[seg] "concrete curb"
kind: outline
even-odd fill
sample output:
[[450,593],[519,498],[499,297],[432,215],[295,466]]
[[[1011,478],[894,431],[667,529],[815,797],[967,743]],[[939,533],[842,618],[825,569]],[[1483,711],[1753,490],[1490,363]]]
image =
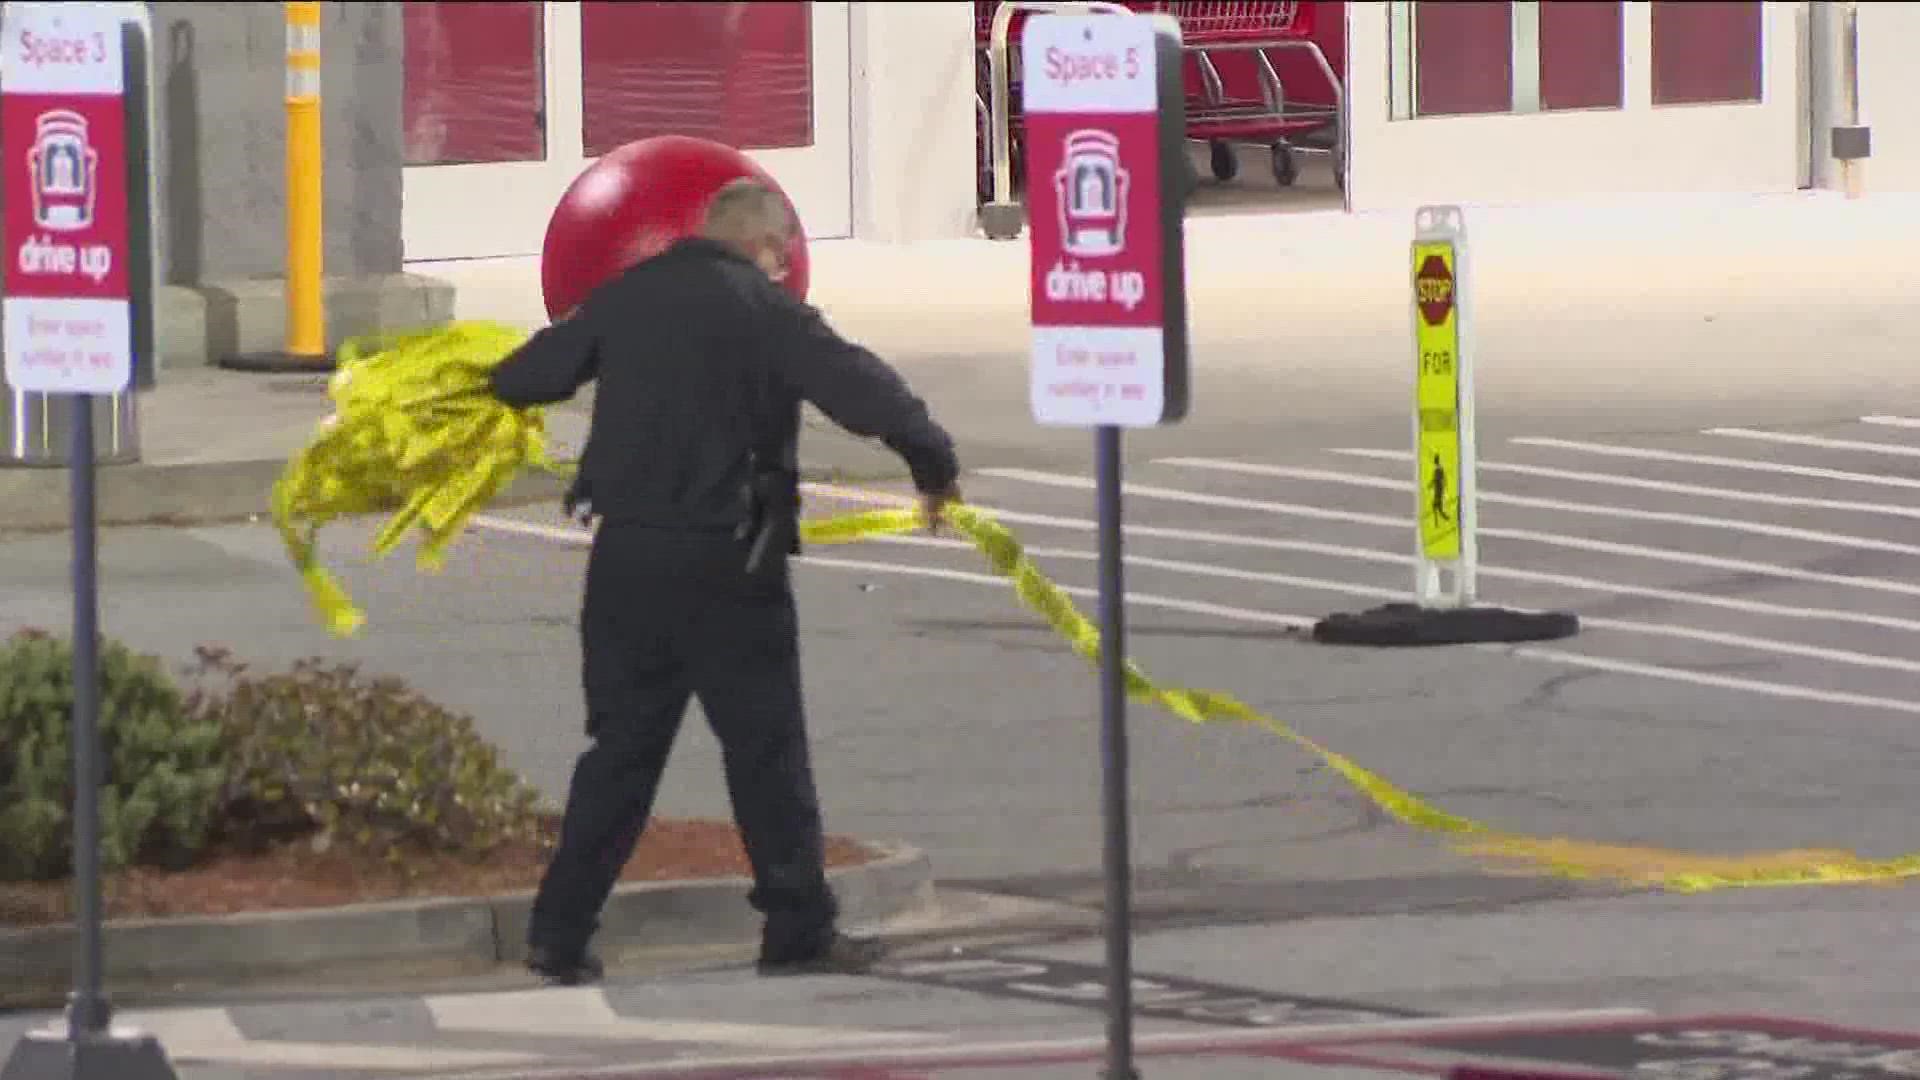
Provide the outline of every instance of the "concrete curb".
[[[349,973],[357,985],[378,986],[384,979],[483,973],[523,958],[525,929],[532,893],[480,898],[437,898],[322,909],[109,923],[105,936],[106,980],[116,997],[155,993],[197,984],[216,985],[224,992],[295,976],[313,979]],[[753,946],[759,935],[759,916],[747,903],[750,879],[725,878],[628,884],[618,888],[605,909],[596,947],[609,962],[646,950]],[[872,863],[829,872],[847,925],[878,923],[921,911],[934,903],[931,864],[924,852],[903,843],[868,843],[882,855]],[[0,1008],[59,1008],[70,988],[76,934],[70,926],[0,931]]]

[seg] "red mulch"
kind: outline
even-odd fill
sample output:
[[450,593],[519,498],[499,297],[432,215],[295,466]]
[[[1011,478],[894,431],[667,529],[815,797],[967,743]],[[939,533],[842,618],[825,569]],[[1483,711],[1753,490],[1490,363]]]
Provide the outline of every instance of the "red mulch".
[[[183,871],[136,867],[110,877],[105,888],[108,919],[196,916],[326,907],[425,896],[487,896],[533,890],[545,868],[558,823],[549,822],[542,841],[502,848],[479,862],[446,855],[410,856],[397,868],[372,857],[340,851],[318,852],[303,838],[255,852],[219,851]],[[652,820],[621,880],[632,882],[750,876],[750,867],[735,825],[720,820]],[[35,926],[70,922],[73,891],[68,881],[42,883],[0,883],[0,926]],[[831,868],[872,862],[878,853],[854,841],[829,836],[826,861]]]

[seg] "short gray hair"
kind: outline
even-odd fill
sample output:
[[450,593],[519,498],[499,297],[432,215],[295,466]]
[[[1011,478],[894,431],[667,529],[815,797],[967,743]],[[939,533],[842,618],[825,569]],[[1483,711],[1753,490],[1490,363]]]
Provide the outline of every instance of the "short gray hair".
[[782,196],[770,186],[750,177],[742,177],[724,184],[711,199],[706,209],[701,231],[704,236],[739,246],[771,238],[783,239],[791,234],[796,224]]

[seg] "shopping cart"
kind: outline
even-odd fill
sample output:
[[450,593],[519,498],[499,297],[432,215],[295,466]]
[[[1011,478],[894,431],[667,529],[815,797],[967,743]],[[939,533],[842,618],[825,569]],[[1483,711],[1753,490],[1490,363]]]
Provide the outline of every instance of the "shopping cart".
[[[989,53],[991,46],[991,26],[1002,0],[975,0],[976,111],[979,128],[977,147],[977,186],[979,198],[983,201],[991,199],[993,192],[992,124],[989,100],[991,77]],[[1031,12],[1017,9],[1011,17],[1008,29],[1009,114],[1009,147],[1014,177],[1020,177],[1022,158],[1020,140],[1021,65],[1019,35]]]
[[[1188,80],[1187,123],[1189,139],[1209,144],[1211,172],[1224,183],[1238,172],[1235,144],[1256,143],[1270,148],[1273,177],[1283,186],[1291,186],[1298,177],[1297,153],[1329,153],[1333,158],[1335,183],[1344,187],[1342,82],[1313,36],[1315,4],[1301,0],[1267,0],[1260,2],[1158,0],[1126,3],[1132,10],[1173,15],[1181,26],[1184,51],[1193,59],[1199,86]],[[1310,55],[1324,84],[1324,101],[1289,94],[1270,53],[1297,49]],[[1329,134],[1326,148],[1298,146],[1295,139],[1324,131]]]
[[[1327,153],[1334,158],[1334,182],[1344,187],[1343,85],[1314,36],[1315,3],[1298,0],[1183,0],[1121,0],[1129,10],[1170,15],[1180,22],[1186,56],[1188,138],[1209,145],[1211,171],[1217,180],[1228,182],[1238,173],[1237,145],[1252,143],[1269,147],[1275,181],[1286,187],[1297,181],[1299,153]],[[978,188],[981,200],[992,199],[993,180],[989,50],[992,22],[1001,0],[975,0],[976,110],[980,131],[977,154]],[[1015,10],[1009,23],[1009,158],[1014,177],[1020,176],[1020,33],[1031,11]],[[1314,84],[1290,93],[1270,54],[1295,50],[1306,53],[1313,63]],[[1324,132],[1323,146],[1301,146],[1297,140]]]

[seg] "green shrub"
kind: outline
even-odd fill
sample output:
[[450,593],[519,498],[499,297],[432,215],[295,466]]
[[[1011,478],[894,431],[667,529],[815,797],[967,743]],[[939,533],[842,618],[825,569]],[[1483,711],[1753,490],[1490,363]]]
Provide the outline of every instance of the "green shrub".
[[481,856],[505,842],[532,838],[538,825],[537,793],[502,763],[498,752],[475,732],[470,718],[448,711],[392,678],[362,679],[356,665],[304,659],[287,672],[257,677],[223,650],[200,648],[198,675],[219,680],[196,690],[189,700],[194,714],[223,728],[232,765],[222,811],[230,829],[257,834],[313,833],[316,847],[342,846],[400,861],[407,852],[426,851]]
[[[202,851],[209,840],[227,774],[220,725],[191,715],[179,688],[154,658],[134,653],[118,642],[103,640],[100,650],[100,735],[105,774],[100,799],[102,864],[109,870],[147,861],[180,866]],[[72,655],[69,641],[38,631],[23,631],[0,643],[0,880],[52,880],[71,874],[73,781],[70,734],[73,700]]]

